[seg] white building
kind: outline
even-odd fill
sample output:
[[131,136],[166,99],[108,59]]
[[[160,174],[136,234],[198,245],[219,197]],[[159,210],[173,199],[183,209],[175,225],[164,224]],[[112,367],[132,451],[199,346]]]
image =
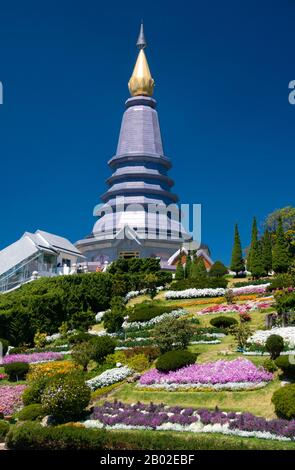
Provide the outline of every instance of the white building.
[[19,240],[0,251],[0,292],[5,292],[18,287],[22,284],[43,276],[54,276],[60,274],[71,274],[77,272],[77,263],[84,262],[84,257],[81,253],[70,241],[65,238],[39,230],[34,233],[25,232]]

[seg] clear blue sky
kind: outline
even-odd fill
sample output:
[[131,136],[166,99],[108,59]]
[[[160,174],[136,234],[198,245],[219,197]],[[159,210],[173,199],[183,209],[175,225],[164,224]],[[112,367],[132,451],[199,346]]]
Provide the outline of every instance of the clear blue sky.
[[0,106],[1,212],[0,249],[16,240],[26,230],[33,231],[38,228],[65,236],[75,241],[90,233],[94,222],[92,212],[105,188],[105,179],[111,174],[106,162],[115,153],[124,103],[128,95],[127,83],[136,58],[136,42],[140,21],[143,16],[149,46],[147,53],[151,70],[156,82],[156,95],[165,151],[173,160],[172,176],[176,181],[175,189],[184,203],[201,203],[203,213],[202,240],[210,245],[213,258],[229,262],[232,243],[234,222],[239,223],[243,246],[248,245],[253,214],[260,220],[276,208],[294,204],[294,135],[295,107],[288,103],[288,83],[295,78],[295,4],[293,0],[155,1],[145,2],[133,1],[57,0],[1,2],[0,19],[0,78],[4,87],[4,104]]

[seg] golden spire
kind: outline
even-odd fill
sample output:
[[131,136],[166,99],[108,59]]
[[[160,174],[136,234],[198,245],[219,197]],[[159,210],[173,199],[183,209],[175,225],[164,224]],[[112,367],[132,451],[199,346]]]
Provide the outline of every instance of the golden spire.
[[151,75],[147,60],[145,55],[144,50],[147,44],[145,39],[143,27],[143,23],[141,23],[140,31],[137,43],[137,47],[140,49],[136,63],[131,77],[128,84],[129,90],[131,95],[134,96],[144,95],[145,96],[152,96],[154,88],[154,81]]

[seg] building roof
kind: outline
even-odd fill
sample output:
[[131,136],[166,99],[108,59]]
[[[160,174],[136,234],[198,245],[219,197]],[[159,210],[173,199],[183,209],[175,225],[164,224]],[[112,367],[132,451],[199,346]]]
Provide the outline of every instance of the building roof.
[[15,266],[19,264],[26,259],[38,253],[39,249],[29,237],[23,237],[19,239],[19,240],[0,251],[0,275],[1,275],[13,268]]
[[[208,253],[208,248],[206,245],[202,245],[201,243],[199,250],[198,248],[197,253],[196,251],[197,256],[201,256],[205,258],[211,266],[213,264],[213,260],[211,258]],[[168,259],[167,263],[170,265],[171,265],[177,260],[180,255],[180,253],[187,255],[188,254],[188,250],[184,247],[180,249],[179,249]]]
[[7,247],[0,251],[0,276],[34,255],[37,255],[40,251],[57,254],[60,252],[71,254],[80,257],[84,257],[78,249],[67,239],[50,233],[38,230],[35,233],[25,232],[21,238]]

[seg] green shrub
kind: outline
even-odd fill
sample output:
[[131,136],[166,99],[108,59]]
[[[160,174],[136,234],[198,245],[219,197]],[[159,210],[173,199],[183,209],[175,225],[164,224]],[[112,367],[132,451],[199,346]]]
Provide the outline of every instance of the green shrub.
[[186,349],[193,336],[194,332],[194,327],[189,321],[176,319],[175,318],[160,323],[154,328],[153,333],[155,339],[155,343],[159,348],[162,354],[173,349]]
[[128,322],[135,322],[133,321],[143,322],[148,321],[156,317],[165,313],[169,313],[175,309],[173,306],[171,307],[164,306],[156,302],[146,301],[140,304],[136,304],[130,312],[128,312]]
[[156,367],[159,371],[164,372],[173,371],[185,366],[195,363],[196,358],[196,354],[190,352],[186,350],[173,350],[175,351],[170,351],[163,354],[158,358],[156,363]]
[[93,346],[92,353],[92,359],[99,363],[102,363],[107,355],[111,354],[114,352],[116,345],[116,341],[111,337],[106,335],[104,336],[98,336],[94,337],[90,340],[90,344]]
[[291,287],[295,287],[295,279],[294,275],[288,274],[278,274],[273,278],[268,282],[270,282],[270,286],[268,286],[267,290],[272,291],[277,289],[281,289]]
[[275,407],[275,411],[278,417],[289,420],[295,418],[295,384],[289,384],[275,391],[272,397],[272,402]]
[[24,380],[29,370],[29,365],[28,363],[18,362],[13,362],[15,363],[5,364],[4,366],[4,370],[7,375],[8,375],[8,379],[11,381],[15,381]]
[[5,356],[8,350],[9,344],[9,343],[6,339],[0,338],[0,346],[2,343],[2,352],[3,356]]
[[265,345],[266,349],[270,354],[271,359],[274,360],[278,357],[283,350],[284,348],[284,341],[282,337],[278,335],[274,334],[271,334],[267,339]]
[[90,327],[95,323],[95,315],[91,310],[87,310],[87,311],[74,312],[69,321],[70,329],[74,329],[87,332]]
[[36,348],[43,348],[46,346],[47,342],[46,337],[47,337],[46,333],[44,333],[37,331],[34,337],[34,344]]
[[70,334],[67,340],[69,344],[74,345],[90,340],[93,336],[87,332],[78,331],[78,332]]
[[275,364],[281,369],[286,377],[293,379],[295,378],[295,364],[290,363],[289,356],[287,355],[282,355],[275,360]]
[[276,299],[275,307],[278,314],[282,314],[286,312],[294,312],[295,310],[295,292],[290,292],[287,290],[285,291],[278,291],[275,295],[275,301]]
[[34,403],[26,406],[20,410],[17,414],[17,416],[18,420],[23,421],[33,421],[41,419],[46,415],[41,404]]
[[0,421],[0,442],[4,442],[5,440],[5,438],[9,430],[9,426],[10,427],[8,422],[1,420]]
[[218,316],[210,320],[210,324],[215,327],[224,329],[229,328],[234,325],[237,325],[238,323],[236,319],[231,317],[222,316]]
[[101,450],[105,439],[106,430],[93,430],[72,426],[42,427],[39,423],[33,422],[28,422],[11,426],[10,432],[7,434],[6,444],[9,449],[20,450],[76,450]]
[[47,377],[43,377],[36,380],[35,380],[31,383],[29,385],[24,391],[22,395],[22,399],[25,406],[27,406],[33,404],[40,404],[41,402],[41,397],[45,388],[51,379]]
[[160,272],[161,267],[160,266],[160,260],[156,258],[133,258],[127,259],[119,258],[110,265],[107,271],[112,274],[135,273],[156,273]]
[[19,354],[22,354],[27,352],[28,348],[24,347],[14,347],[10,350],[9,355]]
[[84,371],[88,371],[87,370],[88,365],[92,358],[94,353],[94,350],[93,345],[91,341],[87,341],[89,342],[84,342],[76,344],[73,348],[72,350],[72,354],[71,355],[73,360],[77,365],[81,365],[82,366]]
[[264,360],[263,364],[263,368],[269,372],[273,373],[274,372],[278,370],[278,368],[276,364],[273,359],[268,358]]
[[57,422],[64,422],[79,419],[88,405],[90,400],[91,394],[89,387],[85,384],[83,375],[79,373],[71,373],[67,375],[53,378],[46,387],[41,397],[41,403],[46,414],[52,415]]
[[226,266],[221,262],[220,261],[216,261],[211,267],[209,272],[209,276],[212,277],[222,277],[228,274],[228,270]]
[[139,354],[144,354],[147,358],[149,362],[153,362],[160,354],[160,350],[158,347],[154,346],[138,346],[124,350],[125,357],[129,358]]
[[138,354],[129,359],[127,363],[130,368],[138,372],[142,372],[148,368],[149,366],[149,361],[147,357],[143,354]]
[[105,312],[103,319],[104,326],[108,333],[113,333],[117,332],[121,330],[124,319],[126,315],[126,308],[125,303],[123,298],[116,296],[111,301],[111,309]]
[[248,339],[251,335],[251,330],[247,323],[243,322],[241,322],[231,326],[229,329],[230,334],[232,334],[235,339],[237,343],[237,348],[240,350],[244,350],[248,345],[247,341]]

